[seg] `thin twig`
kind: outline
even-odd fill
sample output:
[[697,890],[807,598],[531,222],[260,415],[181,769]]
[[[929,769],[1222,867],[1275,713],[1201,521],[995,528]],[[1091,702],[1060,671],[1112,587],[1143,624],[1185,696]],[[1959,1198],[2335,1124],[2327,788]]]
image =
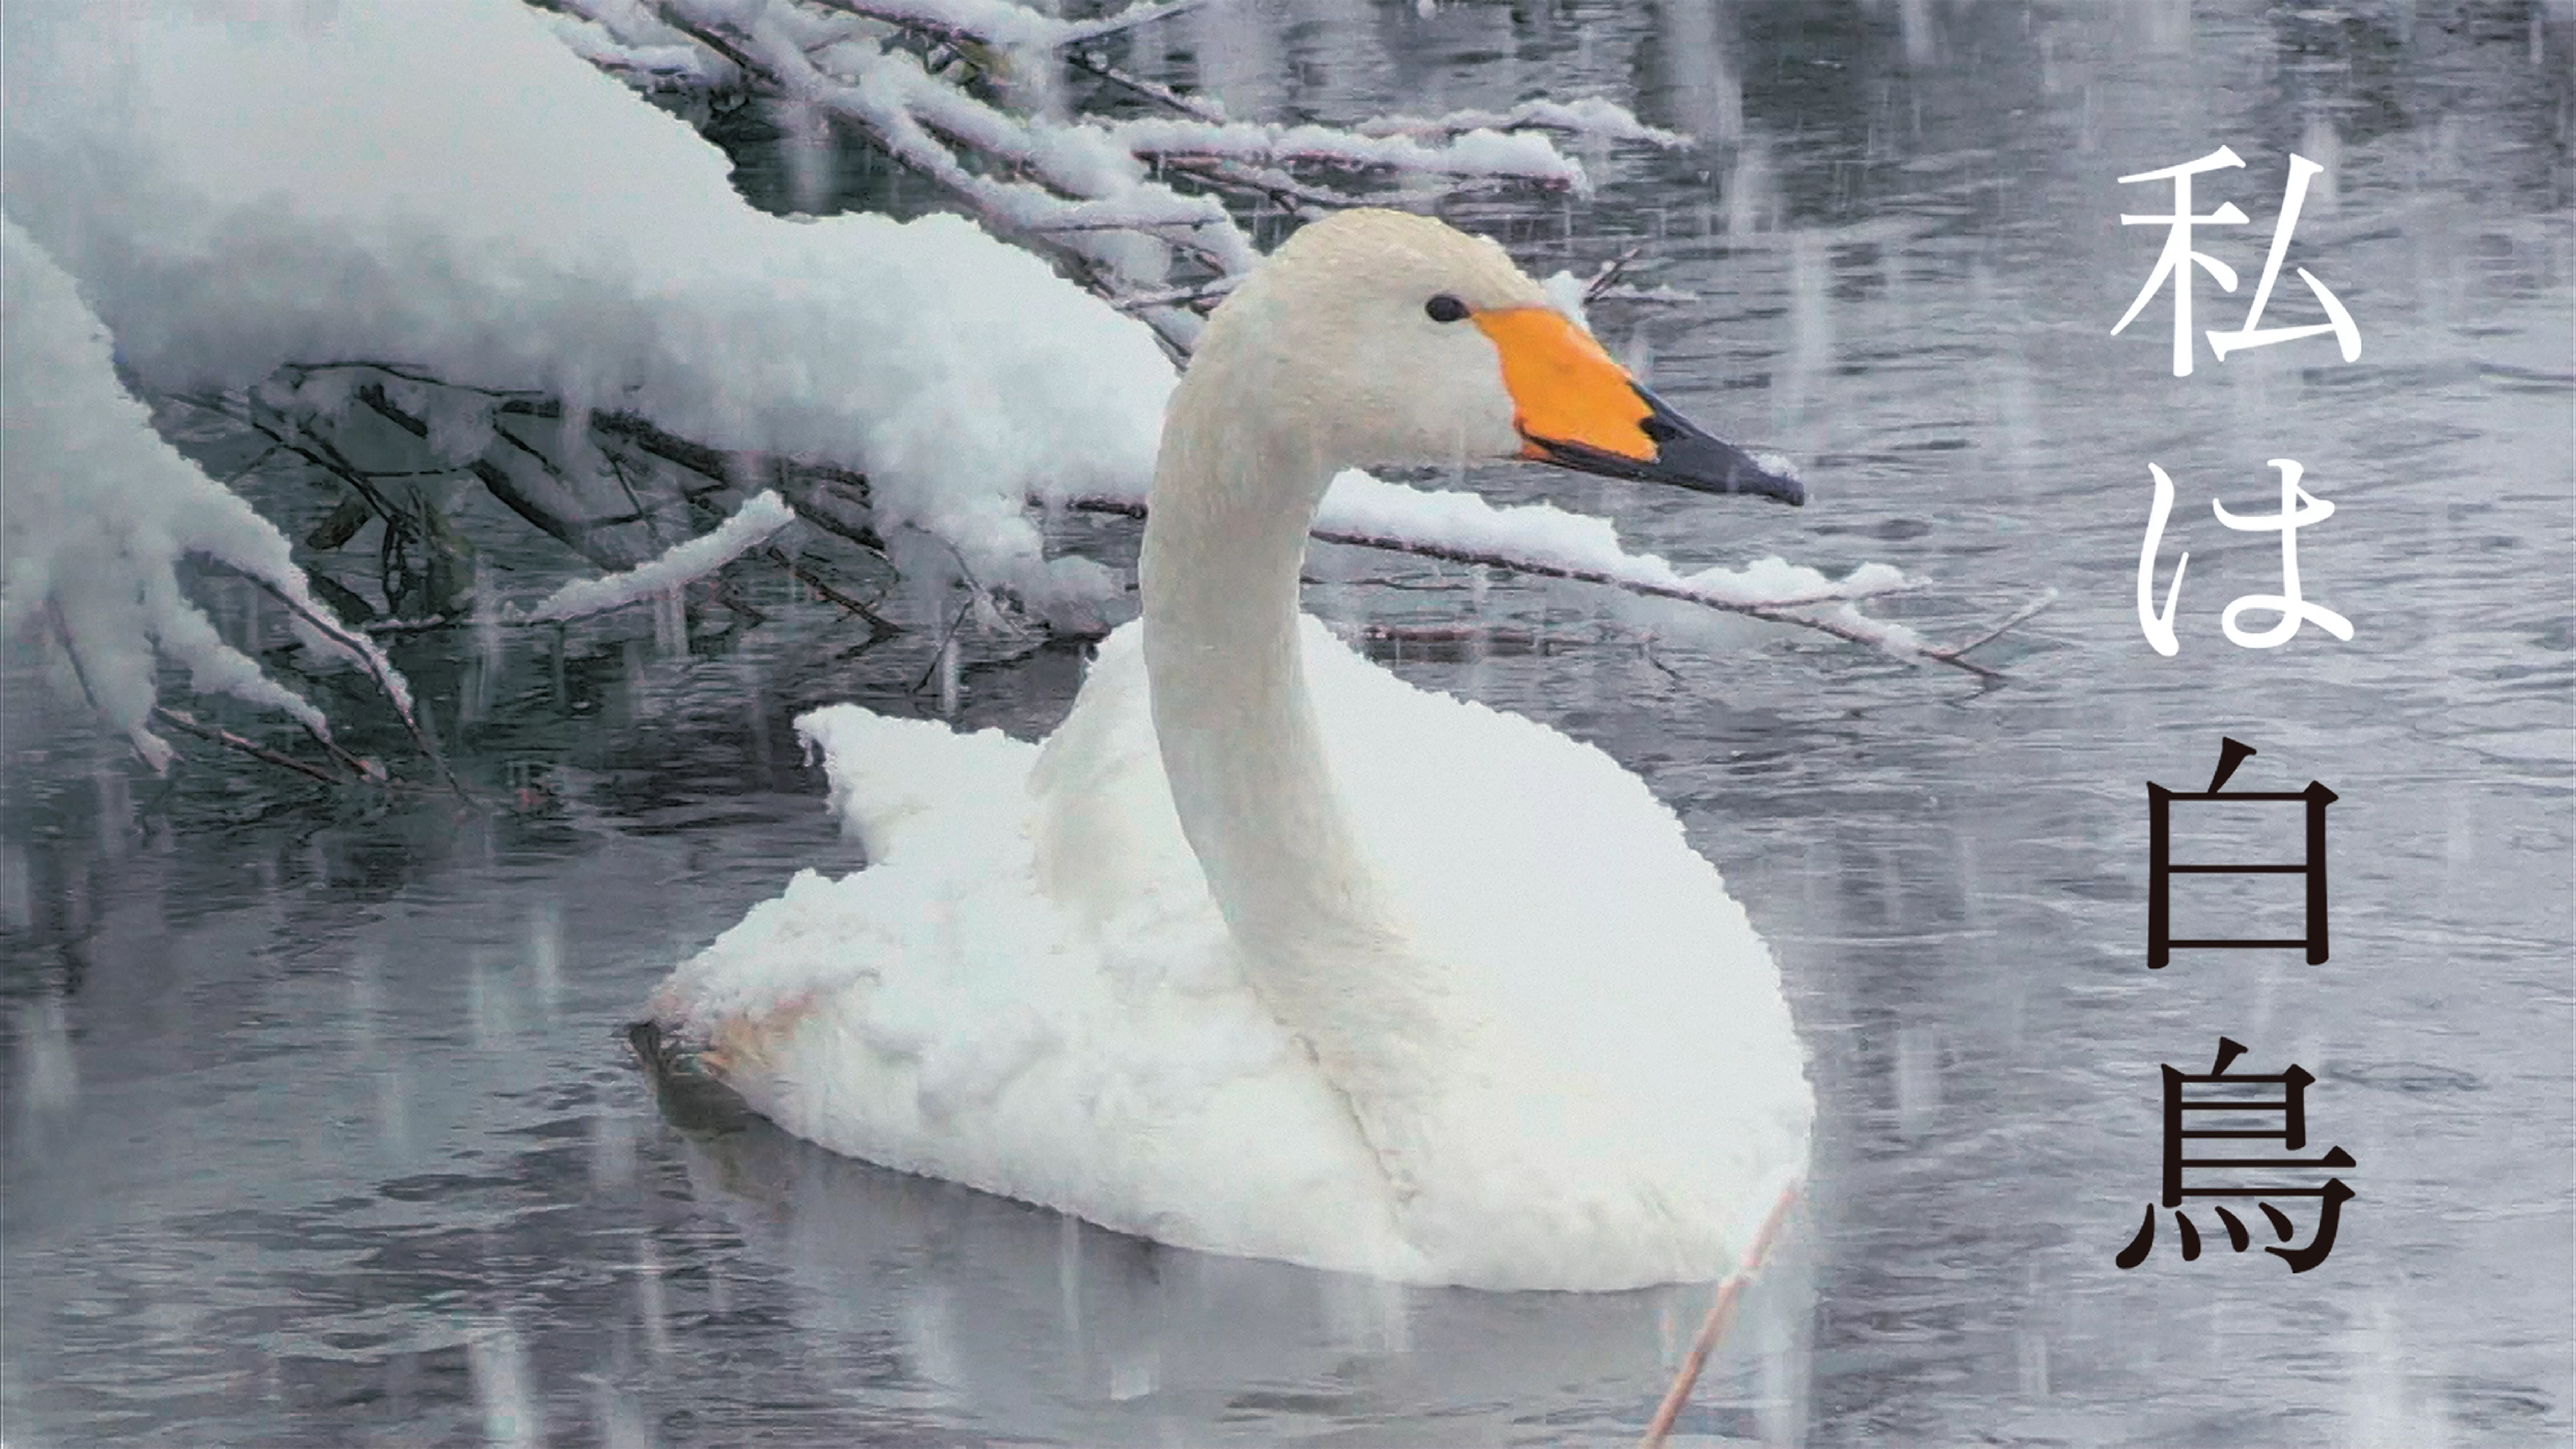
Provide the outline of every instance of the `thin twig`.
[[1179,172],[1213,187],[1268,200],[1299,216],[1319,216],[1318,208],[1335,209],[1366,205],[1366,199],[1344,191],[1304,182],[1284,170],[1254,165],[1229,156],[1191,153],[1170,153],[1152,158],[1166,170]]
[[361,496],[383,518],[409,517],[375,486],[371,475],[357,468],[326,441],[299,427],[291,436],[262,421],[255,410],[248,408],[236,412],[219,394],[173,394],[177,401],[249,428],[270,439],[276,445],[337,478]]
[[1722,1284],[1674,1380],[1640,1443],[1640,1449],[1655,1449],[1664,1444],[1711,1352],[1730,1326],[1744,1287],[1763,1268],[1775,1241],[1801,1191],[1803,1179],[1793,1178],[1784,1188],[1739,1263]]
[[152,715],[158,721],[273,765],[291,770],[328,785],[345,784],[342,779],[316,766],[260,745],[230,731],[200,723],[189,714],[156,704]]
[[961,605],[942,637],[939,647],[934,651],[931,665],[908,692],[916,694],[928,686],[949,659],[949,651],[955,643],[956,637],[977,597],[971,594]]
[[553,399],[534,390],[497,388],[447,380],[415,365],[364,359],[344,359],[328,362],[287,364],[280,370],[301,377],[327,371],[348,370],[368,370],[419,384],[473,392],[496,399],[544,405],[551,411],[556,405]]
[[765,556],[784,567],[797,581],[813,589],[827,600],[867,622],[873,635],[889,635],[902,632],[901,627],[887,620],[869,605],[841,591],[807,568],[773,544],[766,547]]
[[1070,51],[1064,56],[1069,64],[1169,108],[1203,121],[1222,125],[1228,118],[1222,105],[1209,98],[1184,95],[1158,82],[1130,74],[1112,66],[1101,52]]
[[[169,724],[330,783],[339,783],[335,778],[307,764],[269,750],[232,733],[197,723],[192,716],[155,704],[153,714]],[[95,712],[99,704],[58,602],[48,598],[47,605],[51,624],[87,701]],[[306,721],[306,732],[361,778],[387,784],[387,778],[381,768],[360,760],[339,747]]]
[[[304,621],[352,652],[391,705],[423,756],[432,762],[459,798],[472,803],[471,796],[430,741],[361,637],[340,621],[309,609],[261,576],[209,558],[208,565],[246,577]],[[389,519],[398,513],[371,487],[363,474],[330,444],[298,426],[296,436],[314,445],[310,448],[260,422],[255,414],[237,414],[218,398],[180,394],[179,401],[247,426],[272,439],[275,446],[302,457],[347,482]]]
[[1244,280],[1240,275],[1224,275],[1190,285],[1112,298],[1112,305],[1120,311],[1134,311],[1152,307],[1181,306],[1222,298]]
[[474,804],[472,796],[418,722],[412,710],[405,708],[373,651],[365,647],[365,640],[339,621],[303,605],[265,578],[233,569],[244,576],[299,617],[353,654],[394,709],[420,754],[435,766],[446,783],[461,800]]
[[[613,446],[600,449],[636,511],[632,516],[568,521],[543,508],[497,466],[482,458],[467,466],[495,498],[608,573],[626,566],[622,558],[596,545],[591,538],[601,528],[641,520],[660,543],[658,526],[626,475]],[[734,481],[725,469],[725,454],[666,431],[639,415],[611,412],[588,415],[588,429],[729,487]],[[801,518],[880,556],[882,545],[873,533],[790,498],[790,505]],[[380,386],[365,385],[355,395],[385,418],[421,440],[428,436],[427,423],[396,406]],[[493,428],[496,442],[534,462],[550,479],[569,488],[572,481],[544,454],[498,423]],[[806,472],[827,483],[853,488],[865,502],[868,486],[865,476],[826,464],[798,464]],[[760,622],[761,613],[719,582],[709,590],[715,600],[749,622]],[[501,410],[559,419],[560,405],[525,394]],[[437,379],[364,362],[334,364],[344,368],[372,368],[425,385],[445,386]],[[778,483],[784,483],[787,461],[772,460]],[[418,627],[433,627],[448,620],[421,621]]]
[[50,622],[86,700],[94,712],[103,712],[68,626],[68,621],[57,598],[48,596],[46,606]]
[[303,723],[306,733],[341,765],[362,780],[381,785],[392,784],[389,774],[374,760],[357,756],[340,745],[308,721]]
[[222,486],[229,490],[242,480],[258,470],[283,449],[283,445],[273,442],[256,456],[219,481]]
[[1694,304],[1700,300],[1700,294],[1664,285],[1650,288],[1622,284],[1587,292],[1586,305],[1596,301],[1609,301],[1645,305],[1670,306]]
[[1962,643],[1939,650],[1925,651],[1927,656],[1954,663],[1959,662],[1956,657],[1980,647],[2050,607],[2060,595],[2054,587],[2048,589],[2038,598],[2023,606],[1989,629]]
[[1587,303],[1598,300],[1616,283],[1643,250],[1645,244],[1641,242],[1632,246],[1604,265],[1587,286],[1582,299]]
[[1164,20],[1201,7],[1207,0],[1146,0],[1109,15],[1086,21],[1071,23],[1056,44],[1062,46],[1090,43],[1148,23]]
[[665,551],[671,545],[654,511],[647,508],[627,472],[622,458],[612,450],[600,449],[599,454],[623,492],[633,511],[630,521],[642,521],[657,550]]
[[[1309,530],[1316,540],[1457,562],[1487,565],[1526,574],[1613,587],[1639,595],[1671,599],[1715,610],[1821,632],[1847,641],[1882,648],[1890,647],[1884,638],[1838,620],[1797,612],[1824,603],[1855,602],[1848,597],[1764,603],[1721,599],[1680,586],[1625,579],[1604,571],[1557,565],[1492,552],[1322,528]],[[1947,652],[1920,651],[1924,657],[1984,677],[2001,678],[2001,672]]]
[[[869,0],[814,0],[818,7],[887,24],[921,37],[954,47],[963,44],[989,49],[1009,48],[985,31],[924,16],[904,6],[873,3]],[[1174,16],[1202,5],[1207,0],[1143,0],[1112,14],[1081,22],[1055,21],[1056,31],[1043,42],[1047,48],[1060,48],[1091,43],[1142,25]]]
[[735,614],[746,628],[766,622],[767,616],[765,612],[741,597],[738,590],[718,574],[711,573],[691,582],[702,585],[709,597]]
[[1354,633],[1357,641],[1375,644],[1440,646],[1445,645],[1473,646],[1508,651],[1543,652],[1555,636],[1537,630],[1479,625],[1397,625],[1373,623],[1360,626]]
[[1232,226],[1231,218],[1224,216],[1193,216],[1176,214],[1162,217],[1124,217],[1112,220],[1086,220],[1036,221],[1008,224],[1023,232],[1044,235],[1116,232],[1157,232],[1167,229],[1193,229],[1214,226]]
[[1662,660],[1655,651],[1653,637],[1649,634],[1641,641],[1641,650],[1644,661],[1677,683],[1685,682],[1679,671]]

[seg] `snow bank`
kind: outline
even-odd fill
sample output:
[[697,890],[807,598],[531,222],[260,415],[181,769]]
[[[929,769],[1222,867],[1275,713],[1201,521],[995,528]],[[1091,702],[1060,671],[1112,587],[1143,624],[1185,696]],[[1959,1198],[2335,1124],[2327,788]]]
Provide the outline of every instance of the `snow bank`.
[[[180,591],[173,562],[189,552],[213,559],[266,583],[305,615],[329,621],[277,530],[164,442],[151,426],[148,410],[123,390],[114,373],[107,334],[66,275],[18,226],[0,218],[0,485],[0,639],[31,633],[51,642],[110,725],[124,733],[156,771],[167,763],[172,749],[149,730],[160,658],[187,668],[194,690],[226,693],[290,716],[318,733],[328,733],[323,716],[306,700],[267,677],[255,661],[222,640],[211,621]],[[335,630],[330,646],[359,654],[407,714],[409,693],[390,665],[364,637]]]
[[561,43],[538,16],[510,0],[457,0],[428,13],[415,6],[9,6],[6,12],[6,209],[83,283],[138,378],[151,387],[243,386],[286,363],[361,359],[412,364],[464,385],[552,392],[574,406],[633,411],[712,447],[829,457],[869,472],[881,526],[920,525],[950,540],[979,577],[1045,596],[1050,582],[1023,500],[1032,490],[1145,477],[1173,373],[1146,327],[1058,280],[1041,261],[949,216],[902,224],[864,214],[800,224],[755,213],[729,187],[725,157],[678,120],[644,105]]
[[714,530],[676,545],[643,564],[602,578],[574,580],[562,586],[521,617],[528,622],[559,622],[621,608],[666,593],[723,567],[793,522],[795,515],[774,491],[763,490]]

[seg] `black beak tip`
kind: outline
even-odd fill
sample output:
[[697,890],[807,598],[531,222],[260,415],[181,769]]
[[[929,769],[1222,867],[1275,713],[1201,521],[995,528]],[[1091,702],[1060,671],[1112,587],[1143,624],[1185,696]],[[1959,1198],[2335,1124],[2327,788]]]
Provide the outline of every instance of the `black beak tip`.
[[1803,507],[1807,499],[1804,486],[1793,465],[1785,458],[1764,456],[1754,459],[1762,471],[1760,483],[1749,491],[1762,493],[1792,507]]
[[1798,466],[1779,454],[1750,454],[1732,443],[1724,443],[1704,434],[1667,448],[1657,461],[1678,476],[1673,481],[1712,492],[1748,492],[1798,508],[1806,508],[1806,481],[1798,477]]
[[1656,449],[1653,458],[1641,459],[1579,443],[1552,440],[1523,434],[1533,456],[1576,471],[1671,485],[1705,493],[1758,495],[1795,507],[1803,507],[1807,495],[1794,463],[1779,454],[1750,452],[1708,434],[1641,387],[1635,390],[1650,412],[1639,428]]
[[1794,463],[1778,454],[1756,454],[1714,437],[1682,416],[1641,386],[1635,390],[1651,411],[1643,428],[1657,444],[1658,456],[1648,467],[1651,477],[1707,492],[1755,494],[1795,507],[1803,507],[1807,495]]

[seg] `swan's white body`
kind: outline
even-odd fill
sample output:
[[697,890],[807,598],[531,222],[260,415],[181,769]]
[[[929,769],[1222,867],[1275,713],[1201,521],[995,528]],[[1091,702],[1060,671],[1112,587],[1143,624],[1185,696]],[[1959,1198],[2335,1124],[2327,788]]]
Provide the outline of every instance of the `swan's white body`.
[[[1495,309],[1533,306],[1537,290],[1494,250],[1414,218],[1342,218],[1310,228],[1218,312],[1171,407],[1143,559],[1145,617],[1109,638],[1067,721],[1041,746],[838,706],[799,721],[826,758],[835,806],[864,839],[872,865],[837,882],[807,872],[664,983],[654,1006],[756,1110],[830,1149],[1020,1198],[1168,1243],[1428,1283],[1607,1290],[1720,1275],[1786,1174],[1803,1166],[1812,1099],[1770,954],[1672,814],[1608,757],[1524,719],[1414,688],[1352,654],[1295,609],[1304,530],[1331,472],[1348,461],[1513,451],[1513,402],[1463,326],[1420,335],[1420,296],[1443,290]],[[1402,364],[1405,375],[1350,396],[1355,369],[1308,361],[1319,330]],[[1414,297],[1404,325],[1364,306]]]

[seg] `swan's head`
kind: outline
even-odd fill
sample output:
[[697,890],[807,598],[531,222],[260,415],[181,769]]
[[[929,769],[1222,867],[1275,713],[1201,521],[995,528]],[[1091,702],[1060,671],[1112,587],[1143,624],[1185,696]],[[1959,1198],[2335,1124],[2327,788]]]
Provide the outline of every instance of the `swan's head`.
[[1795,505],[1804,502],[1802,485],[1687,421],[1641,386],[1489,239],[1469,236],[1433,219],[1385,210],[1353,210],[1315,221],[1286,241],[1211,317],[1191,370],[1226,376],[1237,393],[1258,392],[1263,411],[1299,426],[1335,466],[1436,464],[1517,456],[1596,474],[1674,484],[1706,492],[1759,494]]

